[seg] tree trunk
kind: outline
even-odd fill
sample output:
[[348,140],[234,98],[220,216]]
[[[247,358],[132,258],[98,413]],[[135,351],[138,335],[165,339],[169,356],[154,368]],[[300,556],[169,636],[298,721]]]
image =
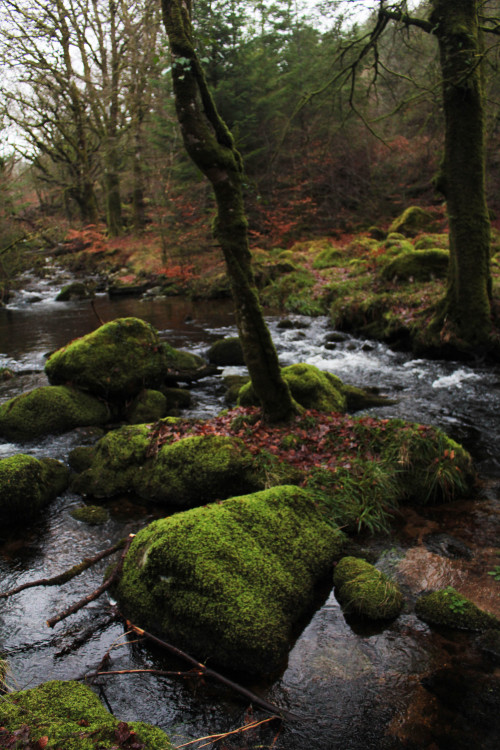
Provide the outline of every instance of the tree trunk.
[[484,97],[481,70],[481,34],[477,24],[478,0],[433,0],[432,24],[439,43],[445,123],[445,146],[442,170],[442,188],[446,198],[449,222],[450,260],[448,284],[442,312],[443,334],[450,334],[456,342],[470,348],[486,344],[491,327],[490,221],[486,202],[485,181]]
[[269,421],[287,420],[297,412],[297,407],[282,376],[276,351],[262,313],[252,270],[242,189],[243,169],[241,157],[235,147],[231,133],[217,111],[192,42],[191,9],[190,0],[162,0],[163,16],[172,54],[172,72],[177,114],[186,150],[195,163],[211,182],[215,193],[217,208],[215,234],[223,252],[231,285],[235,307],[237,324],[244,355],[254,389],[261,403],[264,416]]

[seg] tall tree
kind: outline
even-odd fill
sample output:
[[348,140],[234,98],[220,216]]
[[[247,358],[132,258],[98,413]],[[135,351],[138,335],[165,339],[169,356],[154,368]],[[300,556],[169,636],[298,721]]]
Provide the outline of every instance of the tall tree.
[[164,22],[170,45],[172,64],[172,74],[177,113],[185,147],[191,158],[212,184],[217,206],[217,214],[214,232],[224,255],[235,305],[236,319],[245,359],[255,392],[261,403],[265,418],[272,422],[289,419],[298,409],[282,377],[276,351],[262,313],[253,274],[248,239],[248,230],[243,198],[243,164],[229,129],[218,113],[193,43],[193,33],[190,0],[162,0]]

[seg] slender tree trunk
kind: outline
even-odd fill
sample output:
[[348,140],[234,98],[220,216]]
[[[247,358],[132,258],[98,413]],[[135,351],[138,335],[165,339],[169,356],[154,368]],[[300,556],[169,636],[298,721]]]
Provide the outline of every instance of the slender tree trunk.
[[162,0],[164,22],[170,44],[172,59],[172,71],[177,113],[186,149],[197,166],[209,179],[214,189],[217,206],[215,233],[224,254],[235,306],[237,325],[245,359],[254,389],[261,403],[265,418],[270,421],[279,421],[288,419],[297,412],[297,407],[282,376],[275,348],[262,313],[252,270],[242,189],[243,169],[241,157],[235,147],[232,136],[216,109],[192,42],[191,9],[190,0]]
[[443,334],[449,333],[468,347],[476,347],[486,343],[491,327],[490,219],[486,202],[485,177],[484,99],[481,66],[482,43],[478,23],[478,0],[434,0],[431,20],[435,25],[434,33],[438,37],[443,82],[442,86],[445,121],[445,149],[442,170],[442,188],[446,198],[449,219],[450,259],[448,286],[443,307]]

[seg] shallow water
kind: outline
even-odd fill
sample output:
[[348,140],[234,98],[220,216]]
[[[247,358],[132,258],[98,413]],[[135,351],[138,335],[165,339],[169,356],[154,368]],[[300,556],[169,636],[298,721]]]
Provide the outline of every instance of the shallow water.
[[[417,360],[367,340],[348,336],[336,345],[326,340],[331,331],[326,319],[293,318],[301,328],[278,329],[279,316],[268,318],[282,365],[304,360],[339,375],[346,383],[377,388],[398,403],[370,410],[374,414],[437,424],[472,451],[486,484],[483,498],[420,512],[407,508],[391,536],[366,541],[380,553],[380,568],[394,574],[404,587],[408,605],[403,615],[385,628],[368,628],[346,618],[330,589],[291,649],[287,668],[272,683],[250,685],[268,699],[297,713],[302,719],[282,725],[267,724],[216,746],[317,750],[455,746],[453,722],[422,681],[438,669],[451,666],[458,674],[465,663],[474,675],[488,675],[492,668],[479,651],[473,636],[435,632],[416,618],[411,607],[417,594],[425,588],[452,585],[500,616],[499,585],[487,572],[498,564],[500,457],[500,373],[497,369],[451,362]],[[110,621],[111,603],[103,598],[49,631],[45,620],[101,583],[105,562],[61,588],[31,589],[0,603],[0,641],[11,666],[11,684],[23,689],[49,679],[71,679],[96,668],[107,649],[111,649],[111,669],[165,667],[171,659],[125,635],[122,623]],[[143,526],[162,511],[120,497],[107,503],[111,520],[95,528],[73,520],[68,512],[82,500],[67,492],[36,522],[21,532],[3,533],[0,543],[0,578],[3,591],[26,580],[53,575]],[[141,719],[162,726],[178,745],[206,735],[234,730],[248,719],[245,702],[218,685],[171,681],[142,675],[102,678],[102,696],[121,720]],[[49,283],[29,289],[0,312],[0,365],[25,373],[0,385],[1,400],[46,382],[42,371],[46,353],[95,328],[98,322],[89,302],[55,303],[55,284]],[[135,314],[151,322],[172,345],[203,354],[212,340],[235,333],[230,302],[194,303],[184,299],[152,300],[124,299],[110,301],[102,295],[94,303],[100,317],[106,320]],[[65,460],[70,449],[87,438],[84,430],[26,445],[0,444],[0,457],[21,451]],[[193,386],[194,414],[207,417],[225,406],[221,374],[241,371],[230,367],[220,374]],[[450,559],[429,549],[431,539],[444,531],[470,547],[473,559]],[[491,736],[471,725],[469,741],[488,748]],[[448,740],[440,738],[449,721]],[[257,709],[254,716],[266,719]]]

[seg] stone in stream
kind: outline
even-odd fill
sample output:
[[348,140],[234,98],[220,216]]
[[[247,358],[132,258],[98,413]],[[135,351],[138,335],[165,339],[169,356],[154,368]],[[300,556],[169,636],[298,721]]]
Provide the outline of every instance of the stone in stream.
[[316,583],[329,573],[335,559],[339,557],[345,537],[341,531],[326,521],[316,504],[314,493],[294,486],[280,486],[271,489],[197,508],[155,521],[137,534],[126,557],[122,576],[114,593],[123,614],[133,622],[185,650],[202,661],[253,674],[272,673],[284,665],[293,634],[293,628],[313,603]]
[[44,683],[32,689],[13,692],[2,696],[0,703],[0,747],[58,748],[66,750],[90,750],[95,748],[134,747],[144,750],[174,750],[166,734],[158,728],[142,722],[122,722],[107,711],[89,687],[75,681],[54,681]]
[[0,460],[0,521],[4,524],[20,524],[31,518],[35,513],[64,491],[68,484],[69,471],[65,465],[54,459],[46,458],[40,460],[32,456],[21,454],[13,456]]
[[479,608],[470,600],[451,587],[424,594],[416,602],[415,610],[418,617],[429,624],[463,630],[475,631],[500,630],[500,620],[494,615]]
[[334,576],[334,582],[339,599],[348,612],[352,612],[371,620],[386,620],[395,618],[399,615],[403,607],[403,597],[398,585],[387,576],[365,560],[349,556],[341,559],[335,569]]

